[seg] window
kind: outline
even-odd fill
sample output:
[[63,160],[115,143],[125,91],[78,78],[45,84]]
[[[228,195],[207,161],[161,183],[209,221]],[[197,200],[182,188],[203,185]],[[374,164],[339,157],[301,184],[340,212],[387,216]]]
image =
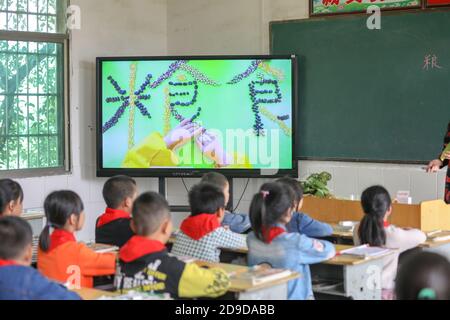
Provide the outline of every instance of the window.
[[67,170],[66,116],[67,78],[66,72],[68,39],[65,24],[67,0],[0,0],[0,171],[22,171],[25,175],[34,171],[59,172]]

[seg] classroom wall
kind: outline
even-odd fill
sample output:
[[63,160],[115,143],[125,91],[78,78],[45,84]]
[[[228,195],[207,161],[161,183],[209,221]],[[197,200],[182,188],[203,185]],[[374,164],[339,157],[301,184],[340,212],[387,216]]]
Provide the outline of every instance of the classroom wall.
[[[308,17],[308,0],[248,0],[244,1],[234,0],[168,0],[168,53],[172,55],[183,54],[269,54],[269,20],[303,19]],[[426,174],[420,165],[401,165],[366,163],[336,162],[306,161],[299,161],[299,175],[303,179],[312,173],[325,170],[333,174],[333,179],[330,183],[330,188],[336,196],[350,198],[351,194],[358,197],[365,188],[374,184],[381,184],[387,187],[393,195],[399,190],[410,190],[414,203],[443,197],[445,171],[443,170],[437,174]],[[257,190],[263,181],[253,179],[238,210],[247,212],[251,197]],[[181,201],[184,193],[184,187],[176,182],[169,188],[174,201]],[[235,196],[240,196],[246,180],[238,179],[236,185]],[[429,141],[439,145],[441,141]],[[430,155],[430,159],[438,155]]]
[[[73,168],[71,174],[59,176],[24,179],[19,180],[24,189],[25,196],[24,207],[31,208],[42,207],[43,200],[48,193],[57,189],[71,189],[76,191],[83,199],[87,216],[84,230],[77,235],[80,240],[89,240],[94,238],[95,219],[105,208],[101,192],[105,179],[95,178],[95,76],[95,58],[99,56],[122,55],[165,55],[167,51],[167,14],[166,0],[72,0],[71,4],[80,6],[82,15],[81,30],[74,30],[71,35],[70,61],[70,97],[71,143]],[[138,183],[141,190],[157,189],[156,179],[138,179]]]
[[[269,42],[268,21],[308,17],[307,0],[188,0],[72,0],[71,4],[80,5],[82,12],[82,28],[71,33],[70,101],[71,125],[72,172],[68,175],[23,179],[19,180],[25,191],[25,208],[40,208],[45,195],[56,189],[73,189],[81,195],[86,207],[87,219],[85,228],[78,236],[80,240],[94,239],[94,222],[104,207],[101,191],[105,179],[95,178],[95,56],[126,55],[251,54],[269,54]],[[352,194],[359,194],[366,186],[377,183],[384,184],[394,193],[400,189],[411,190],[414,202],[443,197],[444,172],[434,175],[425,175],[420,166],[402,165],[361,164],[334,162],[300,161],[300,177],[304,178],[312,172],[326,170],[334,175],[330,187],[337,196],[348,197]],[[169,202],[174,205],[186,205],[186,190],[179,179],[168,179]],[[251,179],[238,211],[247,212],[251,198],[265,179]],[[137,179],[141,191],[157,189],[157,179]],[[235,179],[235,202],[241,195],[247,179]],[[187,213],[174,213],[175,227]],[[187,188],[191,187],[199,179],[186,179]]]

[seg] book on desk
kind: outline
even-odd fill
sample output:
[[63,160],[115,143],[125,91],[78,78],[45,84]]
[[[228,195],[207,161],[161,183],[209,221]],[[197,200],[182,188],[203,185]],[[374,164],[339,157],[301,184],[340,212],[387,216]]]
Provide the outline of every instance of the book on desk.
[[338,253],[338,255],[347,255],[356,257],[361,259],[365,259],[377,257],[386,254],[392,250],[388,248],[387,248],[368,246],[370,245],[363,245],[359,246],[343,250]]
[[259,265],[257,266],[251,267],[247,270],[243,272],[235,272],[230,275],[233,280],[253,285],[257,285],[285,278],[291,275],[292,271],[285,269],[276,269],[269,266],[263,265]]
[[437,230],[435,231],[434,231],[427,233],[427,239],[430,241],[435,242],[439,242],[446,241],[450,240],[450,232],[448,229],[447,231],[443,230]]

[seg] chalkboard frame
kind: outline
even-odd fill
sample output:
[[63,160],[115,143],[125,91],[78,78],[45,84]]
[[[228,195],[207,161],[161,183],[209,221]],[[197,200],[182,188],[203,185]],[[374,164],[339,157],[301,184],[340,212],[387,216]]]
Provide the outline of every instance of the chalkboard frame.
[[[421,165],[427,165],[429,161],[411,160],[392,160],[390,159],[386,160],[362,158],[349,158],[327,157],[307,157],[294,155],[294,159],[301,161],[337,162],[369,163],[382,164],[398,164]],[[307,20],[333,20],[344,19],[357,16],[367,16],[368,14],[364,12],[354,12],[352,13],[340,13],[329,15],[319,14],[321,15],[313,15],[306,18],[297,19],[274,20],[269,22],[269,47],[270,55],[274,55],[273,50],[273,25],[301,22]],[[418,8],[411,8],[400,10],[383,10],[383,14],[391,16],[424,12],[446,12],[450,11],[450,5],[430,7],[426,6],[427,0],[422,0],[422,7]],[[302,107],[299,104],[299,98],[302,93],[298,89],[296,97],[298,107]],[[296,150],[301,145],[301,141],[299,139],[295,139],[295,146]],[[299,63],[300,57],[297,56],[296,62]],[[296,55],[296,53],[291,52],[290,55]],[[311,6],[309,6],[309,14],[311,11]],[[435,142],[439,145],[439,141]],[[297,83],[299,77],[297,76]]]

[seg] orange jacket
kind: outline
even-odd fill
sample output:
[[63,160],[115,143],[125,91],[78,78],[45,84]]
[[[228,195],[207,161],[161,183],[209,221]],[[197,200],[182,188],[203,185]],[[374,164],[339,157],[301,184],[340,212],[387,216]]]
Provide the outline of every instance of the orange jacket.
[[78,243],[74,241],[68,241],[59,245],[55,248],[51,248],[47,253],[39,249],[38,254],[38,269],[42,274],[51,279],[64,283],[69,281],[70,285],[79,286],[86,288],[93,288],[93,276],[114,275],[116,267],[116,254],[112,253],[97,253],[82,243]]

